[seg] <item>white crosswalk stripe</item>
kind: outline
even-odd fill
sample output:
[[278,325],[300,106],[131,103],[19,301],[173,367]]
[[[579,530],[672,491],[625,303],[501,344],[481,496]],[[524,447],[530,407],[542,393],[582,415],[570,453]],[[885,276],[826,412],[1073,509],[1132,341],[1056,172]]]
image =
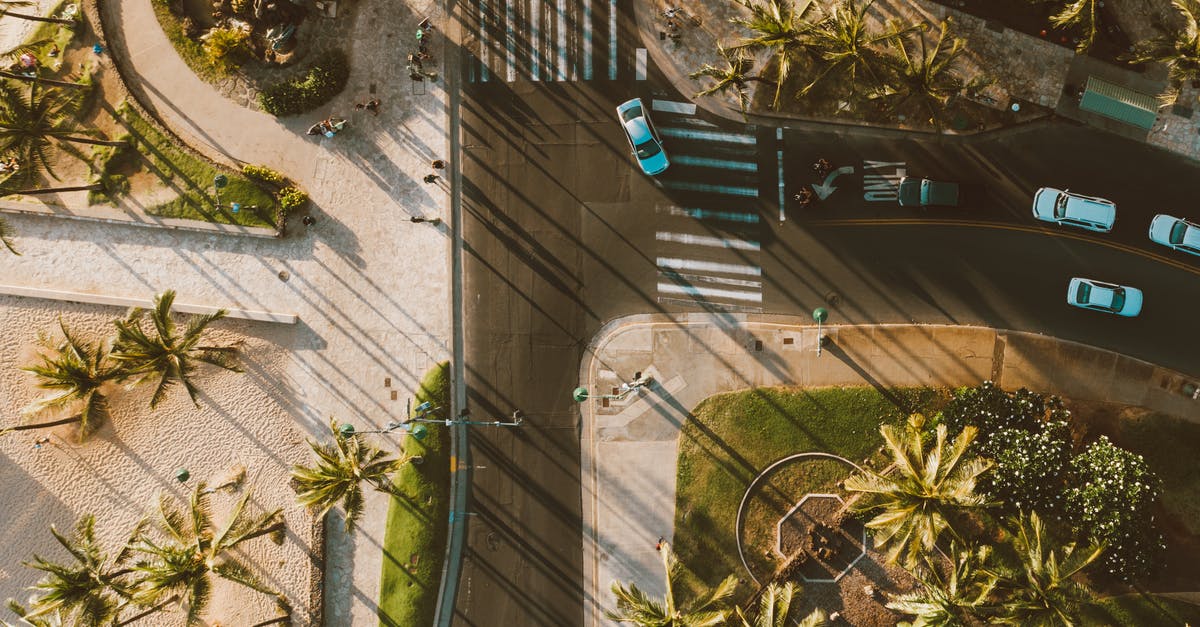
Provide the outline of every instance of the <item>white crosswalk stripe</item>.
[[[634,69],[638,50],[630,49],[618,57],[618,0],[527,0],[478,0],[467,5],[475,15],[464,21],[473,44],[467,48],[472,52],[464,67],[467,82],[506,81],[589,81],[604,77],[603,69],[597,77],[597,66],[602,67],[607,56],[607,80],[618,80],[619,58],[629,70]],[[641,79],[645,78],[645,64],[643,60]]]

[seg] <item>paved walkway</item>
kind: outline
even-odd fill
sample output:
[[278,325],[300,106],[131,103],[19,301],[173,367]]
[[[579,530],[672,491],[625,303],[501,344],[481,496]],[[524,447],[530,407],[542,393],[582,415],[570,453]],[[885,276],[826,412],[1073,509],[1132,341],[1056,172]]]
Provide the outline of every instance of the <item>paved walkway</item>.
[[687,314],[671,317],[660,315],[631,316],[613,321],[595,337],[581,365],[580,376],[593,395],[607,394],[638,371],[655,377],[650,388],[604,407],[602,400],[589,400],[582,407],[583,518],[588,532],[583,539],[588,627],[604,623],[601,611],[614,603],[609,588],[612,581],[633,582],[653,597],[664,593],[655,541],[661,535],[670,533],[674,524],[678,433],[690,410],[710,395],[759,386],[788,385],[805,387],[850,385],[895,386],[961,386],[992,379],[1007,389],[1023,387],[1067,397],[1135,405],[1200,421],[1200,402],[1180,393],[1187,379],[1180,374],[1107,351],[1039,335],[974,327],[909,325],[834,326],[824,329],[832,341],[819,357],[816,353],[817,328],[804,319],[784,316]]
[[[326,438],[328,416],[359,424],[381,425],[402,412],[423,372],[450,356],[448,227],[410,223],[409,216],[447,217],[448,189],[420,182],[432,158],[446,158],[446,93],[439,83],[428,83],[427,95],[412,95],[397,41],[433,2],[385,0],[357,4],[337,19],[355,19],[349,86],[329,107],[282,121],[228,101],[194,76],[167,41],[147,0],[103,1],[110,51],[128,59],[134,89],[141,89],[168,125],[185,138],[240,161],[264,164],[288,174],[312,194],[315,226],[294,225],[285,239],[275,240],[16,215],[6,217],[16,231],[21,257],[4,257],[6,284],[141,299],[166,288],[177,289],[181,303],[299,314],[297,326],[286,379],[277,382],[280,396],[291,399],[294,418],[315,437]],[[348,539],[333,519],[329,528],[326,625],[374,625],[387,500],[371,493],[359,531]],[[333,112],[350,119],[350,128],[333,139],[306,137],[307,126]],[[352,108],[370,93],[383,101],[379,117]]]

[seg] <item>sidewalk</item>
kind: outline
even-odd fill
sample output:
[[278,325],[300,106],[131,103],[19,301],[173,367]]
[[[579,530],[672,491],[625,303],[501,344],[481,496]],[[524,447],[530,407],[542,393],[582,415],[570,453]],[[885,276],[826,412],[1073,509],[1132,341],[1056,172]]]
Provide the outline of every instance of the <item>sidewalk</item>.
[[[427,94],[413,95],[396,41],[431,8],[392,1],[345,3],[338,19],[353,20],[354,40],[345,42],[353,70],[346,90],[330,104],[308,114],[280,120],[225,99],[191,72],[166,39],[148,0],[100,1],[109,56],[124,59],[130,91],[143,94],[166,126],[204,152],[243,162],[264,164],[291,177],[310,193],[315,224],[306,228],[296,221],[282,240],[238,237],[222,234],[19,215],[6,216],[18,233],[22,257],[6,256],[6,281],[16,288],[34,287],[114,298],[146,298],[163,289],[176,288],[181,303],[298,314],[291,343],[279,347],[289,356],[285,376],[270,382],[296,422],[311,437],[327,440],[329,415],[365,428],[378,428],[401,414],[424,372],[450,356],[449,188],[422,183],[431,159],[447,159],[447,93],[441,81],[425,82]],[[330,517],[326,532],[325,625],[375,625],[388,498],[369,491],[365,514],[355,535],[346,536],[337,517]],[[331,139],[305,136],[308,126],[334,112],[351,121],[348,129]],[[308,608],[306,599],[293,599],[299,626],[320,616],[320,608]],[[383,102],[378,116],[354,109],[353,104],[373,95]],[[410,215],[444,220],[441,224],[409,222]]]
[[692,407],[713,394],[760,386],[973,386],[988,378],[1008,389],[1023,387],[1071,398],[1129,404],[1200,421],[1200,402],[1181,395],[1183,385],[1196,379],[1118,354],[1041,335],[976,327],[909,325],[851,326],[824,327],[831,341],[820,356],[816,355],[817,328],[805,319],[789,316],[687,314],[630,316],[613,321],[594,338],[580,368],[580,379],[593,395],[607,394],[638,371],[655,378],[651,388],[605,406],[603,400],[588,400],[581,406],[583,499],[585,581],[586,626],[603,625],[602,612],[613,603],[609,587],[612,581],[633,582],[653,598],[664,593],[655,539],[673,530],[678,433]]
[[[1200,159],[1200,118],[1187,103],[1196,103],[1200,89],[1186,84],[1176,106],[1160,109],[1156,125],[1148,131],[1079,109],[1074,94],[1091,75],[1142,93],[1157,95],[1166,85],[1166,68],[1160,65],[1149,67],[1145,74],[1076,54],[1070,49],[927,0],[876,0],[868,14],[877,18],[936,24],[951,17],[955,34],[967,40],[966,52],[961,60],[964,77],[989,76],[997,80],[982,92],[990,101],[986,105],[1004,112],[1012,126],[1052,113],[1101,129],[1169,150],[1190,159]],[[712,83],[711,79],[692,80],[687,76],[707,63],[724,68],[716,45],[733,46],[750,32],[730,19],[749,16],[749,12],[730,1],[685,4],[686,10],[701,21],[697,27],[682,18],[678,44],[665,36],[666,22],[661,11],[680,4],[669,0],[634,5],[639,34],[652,59],[679,93],[689,98]],[[874,128],[858,124],[852,116],[841,118],[814,118],[754,109],[748,117],[773,126],[821,124],[849,132]],[[731,94],[716,94],[695,100],[697,105],[712,114],[739,122],[746,121]],[[1153,17],[1139,15],[1142,22],[1120,24],[1136,40],[1158,34],[1148,26]],[[792,0],[793,7],[807,7],[809,17],[834,0]],[[770,55],[759,51],[752,75],[765,68]],[[748,93],[774,87],[754,82],[747,84]],[[1019,113],[1010,112],[1013,103],[1021,105]],[[1163,2],[1163,10],[1171,13],[1169,3]],[[936,39],[936,27],[926,35]],[[1133,17],[1121,15],[1124,23]],[[974,128],[957,134],[974,133]]]

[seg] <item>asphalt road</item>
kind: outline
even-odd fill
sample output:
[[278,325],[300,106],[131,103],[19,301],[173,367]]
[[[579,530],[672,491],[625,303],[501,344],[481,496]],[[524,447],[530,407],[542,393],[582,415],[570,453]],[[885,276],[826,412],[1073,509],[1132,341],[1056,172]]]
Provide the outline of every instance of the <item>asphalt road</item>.
[[[604,322],[629,313],[705,310],[806,314],[819,305],[830,309],[830,323],[919,322],[978,324],[1045,333],[1111,349],[1200,375],[1189,324],[1200,304],[1200,260],[1155,246],[1144,235],[1154,212],[1200,217],[1192,198],[1196,168],[1154,148],[1064,123],[1036,124],[962,142],[787,131],[730,124],[675,110],[654,112],[674,165],[657,180],[638,174],[612,110],[632,95],[670,110],[679,97],[656,93],[653,67],[648,80],[552,80],[546,67],[538,80],[481,80],[478,67],[462,94],[467,385],[472,416],[505,416],[518,407],[528,416],[522,429],[476,429],[471,433],[472,494],[468,544],[456,607],[456,625],[579,625],[583,611],[578,414],[571,399],[583,347]],[[1118,204],[1115,232],[1103,235],[1036,222],[1028,212],[1033,191],[1044,184],[1110,198]],[[1145,313],[1134,321],[1071,308],[1065,302],[1067,280],[1074,275],[1139,286],[1146,294]],[[964,206],[955,209],[903,210],[894,201],[894,182],[905,173],[964,182]],[[805,210],[785,201],[787,220],[779,221],[779,200],[816,181],[808,165],[819,156],[853,170],[835,176],[830,197]]]

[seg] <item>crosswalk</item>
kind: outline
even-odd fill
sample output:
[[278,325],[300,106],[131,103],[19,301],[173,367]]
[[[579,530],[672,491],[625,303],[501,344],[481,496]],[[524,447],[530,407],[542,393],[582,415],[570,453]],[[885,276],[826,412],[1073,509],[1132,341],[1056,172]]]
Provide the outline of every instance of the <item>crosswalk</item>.
[[655,207],[659,217],[655,238],[657,249],[657,297],[658,303],[716,311],[757,313],[763,311],[763,271],[760,263],[763,228],[758,198],[764,183],[760,180],[757,132],[753,126],[736,131],[725,130],[694,116],[695,108],[687,103],[653,100],[652,112],[672,164],[666,173],[657,177],[659,184],[673,192],[671,198],[687,203]]
[[[468,53],[464,71],[468,82],[566,81],[617,80],[619,71],[629,72],[633,64],[632,57],[626,62],[627,68],[620,68],[618,62],[618,0],[469,0],[463,5],[466,12],[464,23],[468,36],[464,46]],[[644,80],[643,67],[638,76]]]

